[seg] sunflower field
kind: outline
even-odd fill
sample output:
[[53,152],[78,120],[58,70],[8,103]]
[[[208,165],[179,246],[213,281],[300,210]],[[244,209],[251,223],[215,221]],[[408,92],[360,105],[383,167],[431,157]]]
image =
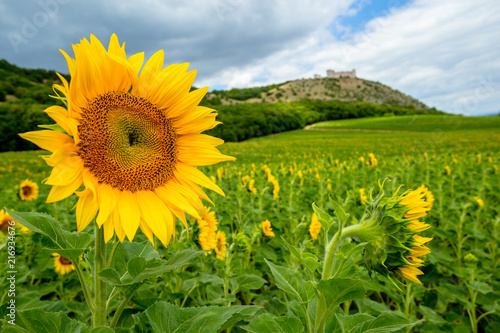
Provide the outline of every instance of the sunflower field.
[[[46,111],[59,125],[45,125],[44,130],[21,135],[46,150],[0,153],[1,286],[0,291],[1,332],[270,332],[500,332],[500,251],[499,178],[500,122],[498,118],[478,119],[438,115],[377,118],[334,122],[317,127],[339,127],[347,130],[297,130],[237,143],[226,143],[199,133],[216,125],[213,111],[196,105],[206,91],[187,93],[191,74],[181,65],[162,71],[163,57],[155,54],[146,64],[146,75],[134,72],[143,63],[139,56],[127,58],[115,35],[107,52],[96,40],[82,42],[73,60],[66,55],[72,77],[69,85],[63,77],[59,99],[71,105]],[[122,81],[91,87],[79,75],[101,61],[123,73]],[[73,91],[77,88],[94,97],[89,104]],[[176,78],[166,90],[158,83]],[[115,164],[103,158],[111,151]],[[140,165],[129,174],[129,165]],[[92,75],[111,75],[104,70]],[[81,60],[93,56],[94,63]],[[402,128],[414,123],[417,128]]]

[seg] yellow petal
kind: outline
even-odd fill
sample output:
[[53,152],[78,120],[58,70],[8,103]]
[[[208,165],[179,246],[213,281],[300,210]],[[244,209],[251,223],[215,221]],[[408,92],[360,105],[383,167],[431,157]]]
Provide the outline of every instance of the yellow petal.
[[93,194],[91,190],[85,188],[85,190],[77,194],[79,198],[77,203],[76,210],[77,227],[77,231],[80,232],[85,229],[88,225],[94,218],[98,210],[98,206],[97,201]]
[[115,191],[108,185],[103,183],[99,185],[98,190],[99,214],[95,222],[100,226],[107,221],[110,215],[114,210],[116,206],[116,200]]
[[77,127],[78,125],[75,119],[71,118],[67,110],[59,106],[54,106],[47,108],[44,112],[48,114],[51,118],[55,120],[57,124],[61,126],[69,135],[73,136],[78,133]]
[[137,194],[138,203],[145,223],[160,240],[164,244],[168,245],[171,235],[170,231],[173,229],[167,224],[171,224],[174,222],[169,219],[170,213],[165,205],[157,195],[150,191],[138,191]]
[[190,165],[183,163],[178,163],[174,172],[174,174],[177,179],[181,179],[188,182],[193,182],[212,190],[219,194],[224,196],[224,192],[220,188],[198,169]]
[[46,201],[47,203],[51,203],[62,200],[70,196],[78,190],[78,189],[81,185],[83,181],[81,174],[72,182],[67,185],[63,186],[56,186],[58,185],[53,186],[48,196]]
[[140,223],[141,216],[137,200],[137,196],[136,194],[126,190],[127,191],[122,191],[120,200],[117,202],[119,203],[120,223],[129,241],[132,241],[136,233]]
[[41,148],[47,150],[51,152],[55,152],[59,148],[65,144],[71,143],[74,144],[74,140],[67,135],[62,133],[49,130],[42,130],[40,131],[35,131],[23,133],[19,134],[22,138],[32,142],[39,146]]
[[186,212],[192,216],[197,218],[201,218],[195,208],[188,201],[188,200],[177,191],[176,191],[174,186],[164,186],[156,189],[155,190],[156,193],[161,200],[170,206],[174,206],[181,210]]

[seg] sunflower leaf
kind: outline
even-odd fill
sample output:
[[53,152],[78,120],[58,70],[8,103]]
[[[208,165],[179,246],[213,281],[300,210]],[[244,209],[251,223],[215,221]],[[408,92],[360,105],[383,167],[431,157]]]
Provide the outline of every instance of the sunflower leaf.
[[291,333],[299,333],[304,332],[304,327],[301,321],[296,317],[290,316],[286,316],[278,317],[265,314],[257,317],[253,320],[246,326],[241,327],[249,332],[254,333],[272,333],[276,332]]
[[51,333],[55,332],[68,333],[88,333],[89,331],[88,327],[83,323],[73,319],[70,319],[64,312],[47,312],[41,309],[32,309],[34,310],[16,311],[15,321],[15,325],[4,325],[2,332],[7,333],[27,333],[31,332],[44,333]]
[[55,252],[73,261],[78,261],[81,256],[93,240],[93,236],[87,233],[82,233],[70,232],[62,228],[60,223],[53,217],[44,213],[28,212],[20,212],[8,210],[6,211],[19,223],[28,228],[33,232],[41,234],[44,238],[43,246],[50,251]]
[[161,301],[154,304],[138,315],[134,316],[136,327],[145,331],[157,333],[163,333],[174,332],[178,333],[193,332],[220,332],[235,324],[252,316],[262,308],[255,306],[242,306],[234,305],[230,307],[221,307],[217,306],[199,307],[181,308],[175,305]]
[[303,279],[298,272],[288,268],[279,266],[273,264],[267,260],[265,260],[270,268],[276,284],[278,288],[286,292],[289,296],[303,304],[309,302],[314,296],[314,289],[312,283]]

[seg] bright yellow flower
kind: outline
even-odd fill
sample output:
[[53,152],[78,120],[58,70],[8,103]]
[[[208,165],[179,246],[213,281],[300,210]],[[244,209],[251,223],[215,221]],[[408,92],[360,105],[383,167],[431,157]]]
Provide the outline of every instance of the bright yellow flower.
[[448,176],[451,175],[451,170],[449,166],[447,166],[445,167],[446,171],[446,175]]
[[476,161],[478,165],[482,163],[482,156],[481,154],[477,154],[476,157]]
[[367,196],[365,194],[365,190],[366,189],[363,188],[359,189],[360,199],[361,204],[364,205],[366,204]]
[[317,238],[321,230],[321,224],[318,220],[317,214],[315,213],[312,214],[312,215],[310,227],[309,228],[309,232],[313,241],[315,241]]
[[242,178],[243,185],[247,185],[245,184],[249,181],[247,180],[250,180],[250,176],[247,175],[243,177]]
[[[210,211],[210,207],[204,207],[205,211],[202,218],[197,219],[199,232],[198,237],[198,241],[200,245],[203,250],[212,250],[216,248],[217,244],[216,236],[217,226],[218,222],[214,211]],[[212,253],[210,251],[205,254]]]
[[68,259],[56,253],[53,253],[54,259],[54,268],[57,274],[64,275],[69,273],[75,269],[75,268],[72,262]]
[[38,198],[39,192],[39,188],[37,184],[36,183],[29,180],[25,180],[20,184],[19,191],[19,196],[21,200],[28,201],[34,200]]
[[257,190],[254,186],[255,180],[253,179],[251,179],[248,184],[248,189],[251,193],[256,194],[257,194]]
[[265,220],[265,221],[261,223],[261,227],[263,231],[264,235],[265,235],[268,237],[275,237],[275,233],[272,230],[271,223],[269,220]]
[[483,207],[484,206],[484,202],[480,197],[476,196],[475,195],[474,199],[477,203],[479,207]]
[[221,140],[201,133],[214,127],[219,123],[215,119],[217,113],[209,108],[197,106],[209,89],[207,87],[189,92],[197,71],[186,72],[190,64],[174,64],[163,68],[164,60],[163,50],[156,52],[143,66],[144,52],[127,57],[124,46],[119,43],[117,36],[112,34],[107,51],[95,36],[81,40],[80,44],[73,45],[74,59],[62,51],[67,61],[71,78],[70,84],[61,76],[62,85],[53,85],[68,107],[52,106],[44,111],[67,133],[45,130],[20,134],[26,139],[51,152],[51,156],[44,158],[53,169],[45,184],[53,185],[46,202],[54,202],[67,198],[84,185],[84,189],[77,193],[79,198],[76,208],[77,230],[82,231],[97,215],[96,222],[99,227],[104,226],[105,241],[109,241],[116,233],[121,242],[126,237],[132,241],[139,227],[152,243],[156,235],[165,247],[175,235],[175,222],[178,217],[187,228],[185,213],[199,219],[203,208],[201,199],[210,200],[199,185],[223,195],[222,190],[196,167],[235,159],[221,154],[215,147],[223,143]]
[[224,260],[226,256],[227,247],[226,240],[226,236],[224,232],[219,230],[216,235],[216,245],[215,250],[217,259]]
[[370,164],[372,167],[376,167],[378,164],[378,162],[373,153],[370,153],[368,154],[370,158]]
[[8,228],[9,226],[13,227],[14,225],[18,225],[18,223],[16,223],[13,225],[11,225],[12,221],[15,221],[5,210],[1,209],[0,212],[0,231],[4,233],[6,236],[8,233]]

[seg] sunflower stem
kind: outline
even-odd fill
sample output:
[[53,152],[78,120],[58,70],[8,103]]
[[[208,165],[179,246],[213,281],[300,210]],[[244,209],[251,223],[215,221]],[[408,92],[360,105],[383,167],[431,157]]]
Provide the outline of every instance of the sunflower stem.
[[138,285],[132,286],[128,293],[122,301],[116,311],[110,324],[110,328],[115,328],[122,313],[128,303],[134,294],[134,293],[144,284],[140,283]]
[[74,264],[75,270],[78,276],[84,295],[86,302],[92,314],[93,314],[95,310],[95,306],[92,298],[84,278],[82,270],[80,266],[80,265],[79,261],[78,263]]
[[106,245],[104,239],[104,228],[99,228],[96,224],[95,229],[95,251],[94,272],[95,310],[93,318],[93,328],[102,326],[106,326],[107,309],[106,308],[107,288],[107,284],[99,278],[99,274],[106,266]]

